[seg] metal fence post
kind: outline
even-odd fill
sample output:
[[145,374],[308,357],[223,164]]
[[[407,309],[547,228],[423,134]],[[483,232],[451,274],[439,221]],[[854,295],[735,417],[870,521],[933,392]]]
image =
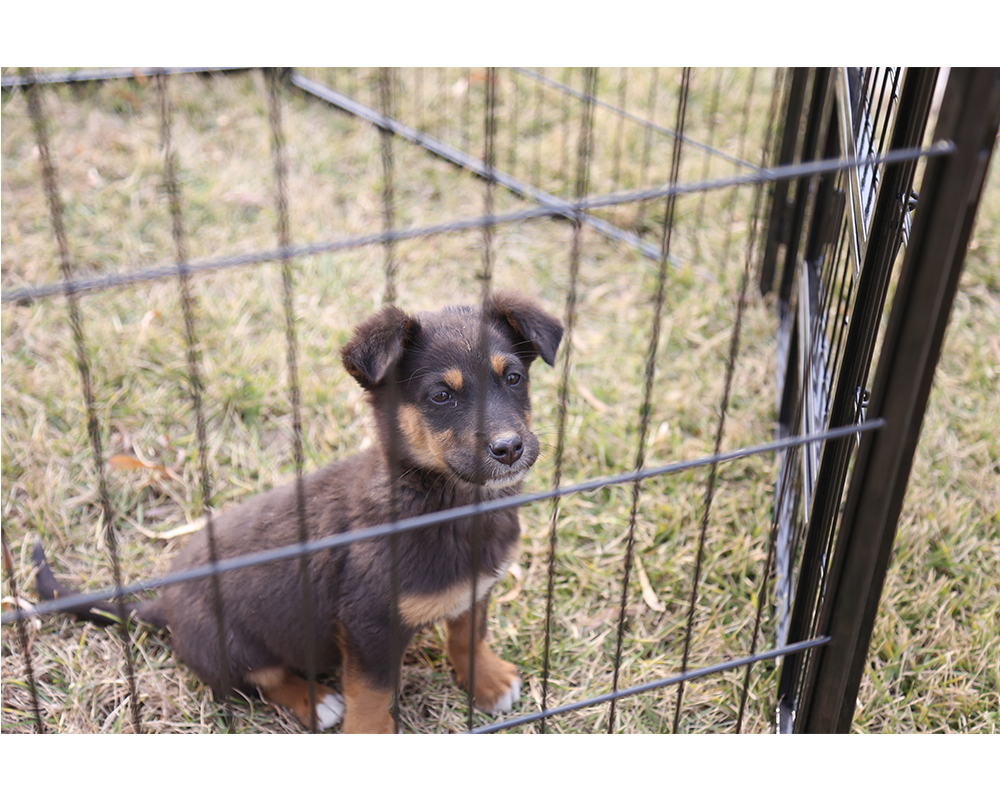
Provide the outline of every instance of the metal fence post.
[[[765,295],[773,289],[779,246],[788,240],[789,189],[791,181],[786,179],[775,183],[770,194],[771,208],[760,272],[760,292]],[[788,97],[786,103],[782,139],[774,166],[790,164],[794,162],[809,75],[809,68],[794,68],[789,80]]]
[[935,140],[952,140],[958,147],[952,155],[929,161],[873,385],[868,417],[886,419],[886,426],[862,438],[850,484],[819,617],[818,631],[831,636],[831,643],[812,655],[794,725],[798,732],[849,732],[901,508],[928,398],[1000,120],[1000,68],[952,70],[942,105]]
[[[869,373],[874,357],[880,321],[884,308],[915,170],[912,161],[888,165],[881,177],[879,189],[864,243],[860,245],[856,295],[851,307],[842,362],[831,366],[835,371],[833,390],[825,416],[821,408],[809,413],[816,426],[838,427],[858,420],[861,409],[858,392],[867,386]],[[853,439],[825,443],[815,463],[807,498],[808,514],[802,534],[802,548],[786,640],[793,642],[810,637],[817,628],[819,598],[825,596],[828,577],[827,564],[854,449]],[[921,143],[934,88],[935,70],[909,69],[899,102],[898,123],[893,126],[889,150],[904,149]],[[812,654],[794,654],[783,663],[779,685],[779,701],[785,709],[797,709],[804,675]],[[806,263],[802,270],[803,278],[815,274]],[[809,330],[802,329],[799,336],[809,337]],[[810,350],[807,337],[800,346]],[[803,382],[808,378],[801,366]]]

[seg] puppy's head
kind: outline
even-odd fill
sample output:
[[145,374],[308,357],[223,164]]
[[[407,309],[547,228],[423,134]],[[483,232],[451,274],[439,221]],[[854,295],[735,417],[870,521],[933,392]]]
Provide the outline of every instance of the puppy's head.
[[517,483],[538,457],[538,440],[530,430],[529,367],[538,356],[552,366],[563,333],[559,321],[528,300],[512,293],[493,294],[482,308],[452,307],[439,312],[411,316],[390,305],[359,326],[341,354],[347,370],[367,392],[375,414],[383,448],[388,448],[393,433],[403,469],[415,466],[462,482],[497,488]]

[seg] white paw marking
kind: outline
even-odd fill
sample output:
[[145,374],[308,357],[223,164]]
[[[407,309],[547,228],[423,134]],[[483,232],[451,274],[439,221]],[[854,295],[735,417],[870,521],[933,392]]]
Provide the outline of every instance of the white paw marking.
[[325,730],[334,726],[341,722],[344,716],[345,704],[341,695],[334,692],[329,692],[325,696],[316,706],[316,717],[317,727],[321,730]]
[[506,692],[498,698],[492,710],[492,714],[509,713],[512,709],[514,704],[520,700],[522,682],[519,676],[517,677]]

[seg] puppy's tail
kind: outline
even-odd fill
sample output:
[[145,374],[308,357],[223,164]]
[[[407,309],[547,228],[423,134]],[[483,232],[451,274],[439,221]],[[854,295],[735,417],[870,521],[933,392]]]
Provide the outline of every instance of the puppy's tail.
[[[37,570],[36,586],[39,595],[44,601],[80,595],[77,591],[67,588],[57,580],[51,570],[41,542],[37,541],[32,549],[32,561]],[[64,610],[80,619],[90,621],[103,626],[121,622],[122,607],[118,603],[106,601],[88,601],[84,599],[78,604],[69,607]],[[161,628],[166,627],[166,621],[157,599],[146,603],[125,603],[124,610],[126,617],[133,616],[154,627]]]

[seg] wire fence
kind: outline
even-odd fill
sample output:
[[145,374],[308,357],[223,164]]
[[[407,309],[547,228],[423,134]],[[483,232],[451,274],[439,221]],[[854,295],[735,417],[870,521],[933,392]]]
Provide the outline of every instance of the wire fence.
[[[91,601],[114,600],[201,577],[213,579],[216,622],[222,631],[225,612],[219,575],[279,560],[298,559],[302,576],[304,630],[313,631],[315,603],[308,577],[310,556],[324,551],[504,510],[552,502],[545,542],[545,589],[532,602],[544,625],[537,671],[537,711],[520,710],[494,724],[477,724],[469,696],[466,729],[479,733],[528,726],[596,706],[606,707],[605,729],[618,731],[617,702],[677,685],[672,713],[658,712],[658,728],[684,731],[686,686],[720,672],[744,670],[729,728],[743,730],[754,663],[781,664],[775,700],[778,730],[846,729],[858,682],[819,691],[824,654],[851,650],[845,671],[858,680],[879,595],[876,585],[850,635],[837,633],[836,581],[852,558],[843,514],[867,502],[854,455],[868,452],[903,411],[882,403],[868,372],[878,357],[887,370],[901,355],[876,346],[913,318],[903,302],[893,304],[893,320],[880,322],[893,274],[904,287],[924,251],[896,258],[919,224],[911,212],[931,202],[923,188],[915,205],[910,199],[919,163],[925,180],[947,181],[964,155],[996,130],[995,70],[953,73],[934,137],[926,134],[937,70],[781,70],[740,75],[744,102],[722,126],[720,109],[737,78],[730,75],[600,70],[416,70],[262,71],[273,172],[277,248],[191,260],[187,248],[183,179],[178,174],[173,70],[4,76],[3,89],[26,93],[61,271],[59,282],[3,286],[3,305],[23,305],[65,296],[85,406],[104,537],[113,567],[113,588],[87,594]],[[398,245],[465,232],[481,233],[474,283],[483,299],[493,290],[498,235],[537,219],[568,222],[571,231],[563,313],[565,335],[559,370],[551,483],[548,489],[442,511],[317,538],[309,530],[303,484],[306,457],[302,413],[300,326],[310,324],[296,309],[296,298],[313,290],[298,277],[296,261],[315,255],[381,249],[383,302],[395,302],[406,291]],[[122,578],[118,519],[106,477],[106,428],[92,391],[92,357],[79,298],[135,284],[176,280],[182,303],[187,391],[194,420],[200,505],[193,513],[205,519],[211,564],[129,584]],[[191,282],[202,275],[279,264],[293,469],[297,486],[298,544],[233,558],[219,558],[213,540],[212,448],[206,426],[205,316]],[[71,254],[43,95],[49,85],[151,79],[156,90],[162,170],[174,253],[157,267],[136,266],[101,275],[80,275]],[[572,482],[565,481],[570,401],[579,333],[581,264],[593,249],[587,231],[650,261],[650,326],[645,345],[632,468]],[[725,270],[734,243],[743,249],[709,454],[651,466],[647,453],[664,354],[661,341],[671,278],[702,256],[696,226],[705,220],[707,196],[725,221],[721,260]],[[613,612],[614,645],[607,653],[610,689],[569,703],[551,699],[558,668],[552,656],[561,554],[562,498],[602,492],[617,485],[629,486],[627,523],[613,548],[622,565],[615,596],[601,599]],[[379,129],[378,209],[382,229],[298,243],[291,224],[285,117],[302,97],[343,111]],[[636,559],[637,527],[647,515],[649,480],[701,469],[705,473],[686,600],[677,606],[679,658],[673,675],[621,685],[635,581],[649,582]],[[720,490],[719,466],[773,453],[779,457],[773,519],[759,544],[765,563],[754,575],[753,604],[736,612],[750,634],[740,655],[695,668],[690,663],[699,636],[715,496]],[[725,449],[744,320],[756,271],[760,290],[775,293],[778,427],[773,441]],[[411,199],[399,185],[405,141],[480,178],[483,213],[424,225],[402,225]],[[26,620],[80,603],[77,595],[3,613],[3,624],[17,626],[20,656],[37,731],[46,730]],[[920,412],[905,419],[918,429],[944,322],[931,326],[926,358],[907,396]],[[121,629],[132,730],[142,730],[133,629],[124,621]],[[974,205],[924,222],[931,232],[967,229]],[[26,594],[8,551],[8,510],[4,510],[5,571],[15,603]],[[310,687],[324,668],[312,651],[307,656]],[[893,474],[904,489],[913,447]],[[945,286],[936,315],[946,321],[950,300]],[[404,646],[395,616],[390,633],[394,651]],[[881,525],[890,547],[895,518],[888,513]],[[737,210],[742,186],[753,190],[745,210]],[[964,244],[951,254],[951,270],[960,269]],[[962,185],[978,190],[971,166]],[[225,724],[233,729],[235,710],[227,704]],[[230,657],[220,636],[221,664]],[[701,94],[693,117],[692,92]]]

